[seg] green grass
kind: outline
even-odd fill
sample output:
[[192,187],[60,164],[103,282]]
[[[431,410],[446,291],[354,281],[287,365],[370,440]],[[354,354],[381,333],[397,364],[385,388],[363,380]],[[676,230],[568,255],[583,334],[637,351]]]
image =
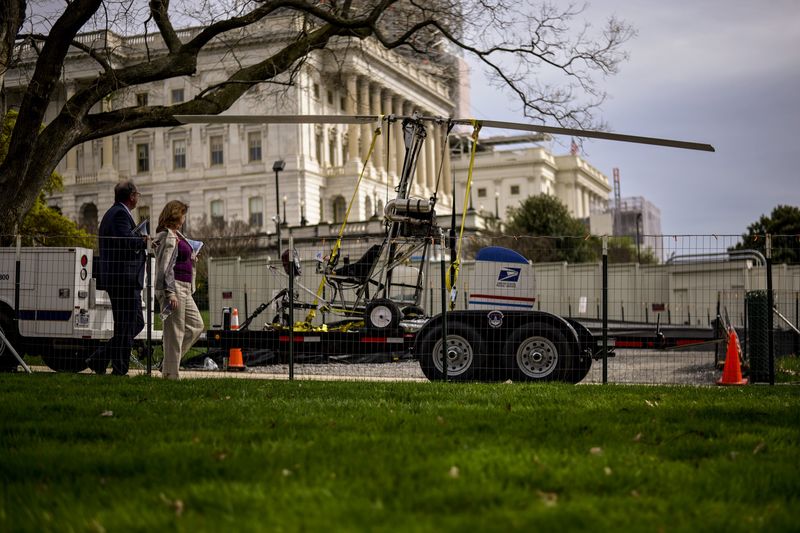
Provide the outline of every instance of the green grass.
[[144,377],[38,374],[0,376],[2,394],[0,531],[76,530],[285,531],[311,530],[380,531],[630,530],[797,531],[800,526],[800,395],[797,388],[756,386],[725,388],[409,383],[290,382],[228,379],[169,382]]

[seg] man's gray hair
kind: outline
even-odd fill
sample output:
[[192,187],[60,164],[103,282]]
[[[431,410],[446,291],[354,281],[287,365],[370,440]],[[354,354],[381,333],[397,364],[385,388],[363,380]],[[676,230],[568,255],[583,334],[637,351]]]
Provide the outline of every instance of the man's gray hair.
[[129,180],[125,180],[119,182],[114,189],[115,198],[115,202],[126,202],[133,194],[137,192],[137,189],[133,181]]

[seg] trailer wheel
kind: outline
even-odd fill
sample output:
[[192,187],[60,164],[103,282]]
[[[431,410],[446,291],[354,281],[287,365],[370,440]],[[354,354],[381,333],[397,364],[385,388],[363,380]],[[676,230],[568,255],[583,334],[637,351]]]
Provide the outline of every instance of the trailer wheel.
[[[22,355],[17,347],[19,346],[18,339],[19,337],[16,326],[9,313],[0,310],[0,329],[10,344]],[[19,363],[11,351],[1,339],[0,342],[0,372],[8,372],[14,370]]]
[[568,345],[562,332],[549,326],[541,324],[527,324],[515,330],[508,339],[506,347],[512,379],[516,381],[548,381],[565,379],[568,360],[573,359],[566,354]]
[[367,305],[364,314],[366,328],[378,330],[394,329],[398,326],[401,314],[397,305],[391,300],[384,298],[380,298],[372,301]]
[[[448,325],[447,350],[448,378],[458,381],[468,381],[476,379],[479,372],[483,369],[485,357],[483,349],[483,340],[478,333],[462,324],[457,323]],[[422,371],[429,380],[440,380],[444,378],[442,362],[442,329],[439,325],[429,329],[421,340],[419,358]]]
[[576,356],[570,357],[572,364],[567,373],[567,378],[571,383],[576,384],[582,381],[588,374],[591,368],[592,360],[590,356],[586,355]]
[[88,367],[86,360],[91,353],[82,348],[66,349],[68,348],[52,349],[48,351],[43,350],[41,357],[45,364],[53,370],[57,372],[80,372]]

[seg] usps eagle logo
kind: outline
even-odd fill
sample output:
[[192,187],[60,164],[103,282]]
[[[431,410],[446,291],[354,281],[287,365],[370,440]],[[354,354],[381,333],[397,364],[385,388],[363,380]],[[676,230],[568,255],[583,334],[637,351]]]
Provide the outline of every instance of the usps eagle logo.
[[497,310],[492,310],[487,314],[488,324],[493,328],[498,328],[502,326],[503,321],[504,317],[503,313]]
[[517,267],[501,267],[497,280],[496,286],[510,288],[516,287],[520,277],[521,272],[521,268]]

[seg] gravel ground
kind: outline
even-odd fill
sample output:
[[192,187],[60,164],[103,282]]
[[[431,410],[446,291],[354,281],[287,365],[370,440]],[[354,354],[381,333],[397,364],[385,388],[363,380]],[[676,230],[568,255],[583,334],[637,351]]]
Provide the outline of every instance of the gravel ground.
[[[625,351],[608,360],[608,383],[712,385],[722,374],[714,367],[714,352],[672,352],[650,351]],[[318,364],[294,364],[294,374],[297,379],[360,380],[379,381],[426,381],[417,361],[410,360],[386,363],[348,363],[342,362]],[[289,364],[277,364],[268,366],[250,367],[242,377],[249,376],[261,378],[287,379],[289,374]],[[602,361],[594,361],[590,372],[581,383],[602,383]],[[237,374],[224,373],[229,376]],[[198,370],[197,374],[205,374]]]

